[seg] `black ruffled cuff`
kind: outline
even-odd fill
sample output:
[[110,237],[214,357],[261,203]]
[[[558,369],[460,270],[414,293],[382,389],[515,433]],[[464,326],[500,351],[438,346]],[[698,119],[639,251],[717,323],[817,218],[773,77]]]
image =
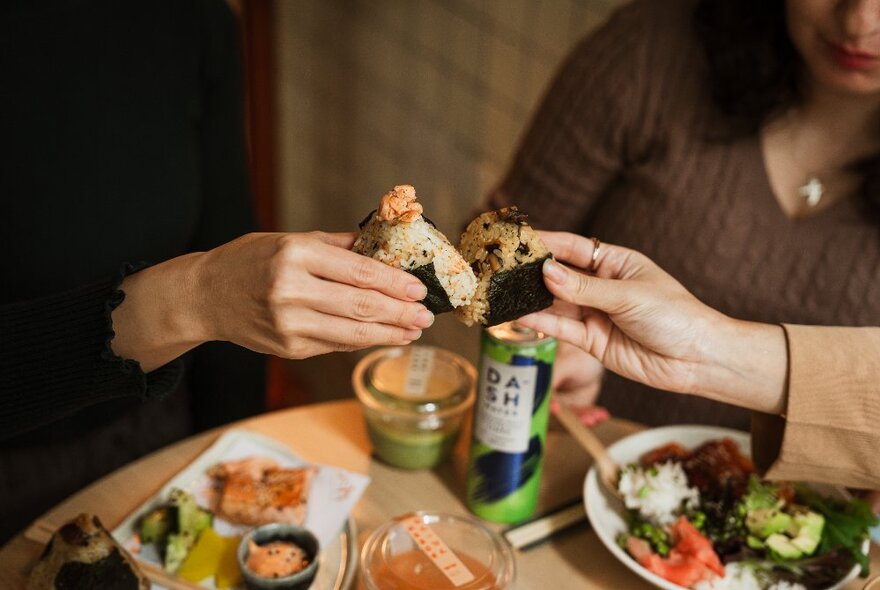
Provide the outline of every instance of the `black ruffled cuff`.
[[146,264],[124,265],[117,275],[89,285],[37,299],[0,305],[0,439],[8,438],[73,414],[86,407],[106,401],[128,397],[144,400],[164,397],[178,388],[183,372],[183,362],[179,359],[145,375],[136,361],[119,357],[113,351],[111,345],[113,339],[112,312],[125,298],[120,286],[125,277],[144,268]]
[[112,350],[112,341],[115,336],[112,321],[112,312],[124,301],[126,294],[120,287],[125,278],[150,266],[146,261],[135,263],[127,263],[123,264],[112,285],[104,307],[106,331],[106,336],[100,356],[103,361],[114,367],[129,380],[136,384],[138,394],[142,400],[161,399],[176,390],[182,378],[184,365],[181,358],[176,359],[148,373],[143,372],[138,361],[121,357]]

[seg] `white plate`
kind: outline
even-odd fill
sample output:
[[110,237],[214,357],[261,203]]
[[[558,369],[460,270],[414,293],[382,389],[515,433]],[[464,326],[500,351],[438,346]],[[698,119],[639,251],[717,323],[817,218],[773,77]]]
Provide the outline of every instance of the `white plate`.
[[[592,467],[585,478],[583,493],[586,511],[593,528],[604,545],[614,556],[635,573],[655,586],[667,590],[682,590],[681,586],[670,582],[642,567],[627,552],[617,545],[616,540],[619,534],[627,531],[624,506],[609,494],[599,482],[596,469]],[[750,455],[750,436],[746,433],[725,428],[706,426],[670,426],[646,430],[619,440],[608,448],[611,458],[621,465],[638,462],[641,455],[666,443],[676,442],[691,450],[705,441],[725,437],[733,439],[744,454]],[[813,484],[814,489],[825,495],[835,497],[848,497],[845,491],[840,488],[825,485]],[[858,575],[859,567],[855,566],[839,583],[826,590],[839,590]],[[868,547],[867,541],[863,549],[867,553]]]
[[[325,490],[316,490],[320,477],[324,488],[328,485],[339,485],[350,491],[351,495],[347,503],[354,504],[368,483],[368,477],[349,473],[335,467],[319,466],[319,472],[314,479],[309,497],[310,508],[306,518],[305,527],[311,529],[321,541],[321,549],[318,559],[318,572],[310,590],[347,590],[353,583],[357,565],[357,531],[353,519],[343,516],[331,531],[316,530],[327,524],[323,522],[310,523],[315,515],[315,504],[327,504],[330,495]],[[246,430],[230,430],[223,434],[215,443],[175,476],[155,495],[133,511],[112,533],[116,540],[129,550],[138,518],[149,510],[162,504],[172,487],[178,487],[194,493],[199,497],[199,490],[204,484],[207,469],[222,461],[238,459],[250,455],[268,456],[283,466],[298,466],[306,463],[285,446],[274,439]],[[158,557],[151,547],[145,547],[138,559],[158,563]],[[207,580],[201,584],[206,588],[214,588],[212,580]],[[347,478],[343,484],[336,481],[341,478]],[[153,590],[160,590],[160,586],[153,584]],[[228,531],[217,530],[222,534],[232,534]]]

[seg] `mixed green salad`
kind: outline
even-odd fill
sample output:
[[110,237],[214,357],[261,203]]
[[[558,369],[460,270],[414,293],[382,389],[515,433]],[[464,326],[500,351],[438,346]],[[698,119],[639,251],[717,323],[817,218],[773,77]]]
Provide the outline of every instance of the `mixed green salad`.
[[870,527],[879,522],[867,504],[859,499],[828,499],[806,484],[778,484],[761,481],[748,458],[742,455],[732,439],[709,441],[691,452],[678,445],[668,445],[645,455],[640,464],[629,465],[621,474],[619,489],[625,499],[629,520],[628,531],[617,540],[640,564],[661,577],[679,585],[700,590],[742,589],[751,590],[819,590],[834,585],[858,564],[862,576],[868,575],[868,559],[862,549]]

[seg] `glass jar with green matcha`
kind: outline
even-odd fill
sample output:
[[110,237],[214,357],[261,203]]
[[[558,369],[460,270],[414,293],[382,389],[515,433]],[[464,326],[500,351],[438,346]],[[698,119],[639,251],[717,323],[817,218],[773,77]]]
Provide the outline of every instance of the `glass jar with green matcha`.
[[457,354],[431,346],[412,345],[403,347],[390,347],[377,350],[368,355],[358,363],[352,377],[354,389],[362,405],[368,432],[377,456],[391,465],[409,469],[421,469],[433,467],[447,457],[457,441],[463,421],[474,402],[476,372],[473,365]]

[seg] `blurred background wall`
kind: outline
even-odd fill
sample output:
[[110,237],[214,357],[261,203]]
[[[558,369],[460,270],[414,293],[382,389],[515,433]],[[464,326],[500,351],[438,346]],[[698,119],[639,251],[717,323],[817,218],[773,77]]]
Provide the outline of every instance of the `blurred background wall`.
[[[396,184],[413,183],[428,215],[456,244],[460,230],[486,193],[500,179],[536,105],[565,55],[581,37],[603,21],[619,0],[278,0],[272,4],[275,72],[276,222],[285,231],[313,230],[351,231],[376,204],[379,196]],[[314,401],[351,396],[349,376],[361,353],[285,362],[283,369],[292,385]],[[475,362],[480,331],[466,328],[447,313],[425,332],[422,342],[457,350]]]

